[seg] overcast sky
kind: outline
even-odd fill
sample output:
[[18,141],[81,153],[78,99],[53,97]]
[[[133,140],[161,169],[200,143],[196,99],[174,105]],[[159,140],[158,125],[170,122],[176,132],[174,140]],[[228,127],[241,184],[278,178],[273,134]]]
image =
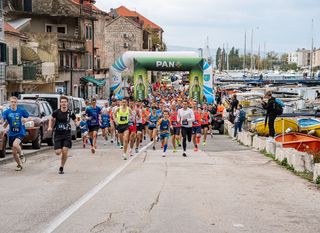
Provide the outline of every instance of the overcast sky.
[[132,10],[135,10],[159,25],[164,29],[164,40],[169,45],[174,45],[197,48],[205,46],[206,37],[209,36],[209,45],[213,48],[220,46],[224,43],[228,43],[230,48],[233,45],[239,48],[244,48],[244,31],[247,30],[247,47],[250,48],[250,39],[252,28],[254,29],[254,47],[256,51],[260,43],[262,51],[264,42],[266,43],[267,51],[272,50],[280,52],[289,52],[301,47],[311,48],[311,23],[313,17],[314,21],[314,43],[316,47],[320,47],[320,0],[160,0],[97,0],[96,5],[109,13],[110,8],[116,8],[123,5]]

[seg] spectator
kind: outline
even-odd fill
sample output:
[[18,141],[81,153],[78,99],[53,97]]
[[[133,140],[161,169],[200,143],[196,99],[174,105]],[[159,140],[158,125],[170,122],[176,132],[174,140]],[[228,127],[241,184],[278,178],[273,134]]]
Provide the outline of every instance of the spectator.
[[240,133],[242,130],[242,126],[246,118],[246,112],[242,109],[242,105],[239,105],[235,112],[234,129],[234,136],[233,140],[236,140],[236,137],[239,131]]
[[269,135],[270,137],[274,137],[275,135],[274,123],[277,116],[276,101],[276,99],[272,96],[272,92],[268,91],[265,96],[268,100],[268,102],[262,102],[262,106],[267,112],[265,122],[265,126],[268,122],[269,130]]

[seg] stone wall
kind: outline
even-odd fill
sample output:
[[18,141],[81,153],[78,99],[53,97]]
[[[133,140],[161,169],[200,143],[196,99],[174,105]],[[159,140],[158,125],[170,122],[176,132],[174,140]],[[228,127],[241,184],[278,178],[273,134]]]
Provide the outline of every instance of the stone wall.
[[[108,16],[107,16],[103,14],[96,14],[95,16],[97,19],[98,20],[94,22],[94,36],[95,48],[99,48],[96,51],[96,57],[100,59],[100,68],[108,68],[107,65],[106,47],[105,44],[105,28],[107,21]],[[97,67],[97,59],[95,59],[95,67]]]
[[[139,25],[132,21],[123,17],[118,17],[112,21],[106,26],[105,33],[105,39],[106,53],[107,62],[106,64],[109,68],[124,52],[129,51],[142,51],[143,39],[143,30]],[[126,43],[128,44],[128,49],[123,45]]]

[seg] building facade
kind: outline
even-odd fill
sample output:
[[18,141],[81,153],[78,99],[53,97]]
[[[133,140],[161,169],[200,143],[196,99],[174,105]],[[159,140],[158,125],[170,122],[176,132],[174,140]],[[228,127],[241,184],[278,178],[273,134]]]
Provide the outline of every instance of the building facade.
[[316,69],[320,70],[320,48],[316,49],[313,51],[312,65],[314,69]]
[[2,101],[6,100],[6,45],[4,33],[4,19],[3,4],[3,0],[0,0],[0,102],[4,102]]
[[288,63],[296,63],[299,68],[307,68],[310,66],[311,60],[311,51],[303,48],[301,49],[299,49],[294,52],[289,54],[288,59]]

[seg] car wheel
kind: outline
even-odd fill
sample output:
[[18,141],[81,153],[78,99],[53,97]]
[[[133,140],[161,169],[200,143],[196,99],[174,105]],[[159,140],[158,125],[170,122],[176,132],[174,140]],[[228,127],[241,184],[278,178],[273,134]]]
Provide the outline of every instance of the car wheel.
[[224,134],[224,124],[221,124],[219,131],[220,136],[221,135]]
[[39,133],[37,137],[32,143],[32,147],[35,149],[40,149],[41,147],[42,138],[42,134],[40,130]]
[[3,141],[3,145],[0,151],[0,158],[5,158],[6,154],[6,148],[7,142],[7,138],[8,137],[4,136]]

